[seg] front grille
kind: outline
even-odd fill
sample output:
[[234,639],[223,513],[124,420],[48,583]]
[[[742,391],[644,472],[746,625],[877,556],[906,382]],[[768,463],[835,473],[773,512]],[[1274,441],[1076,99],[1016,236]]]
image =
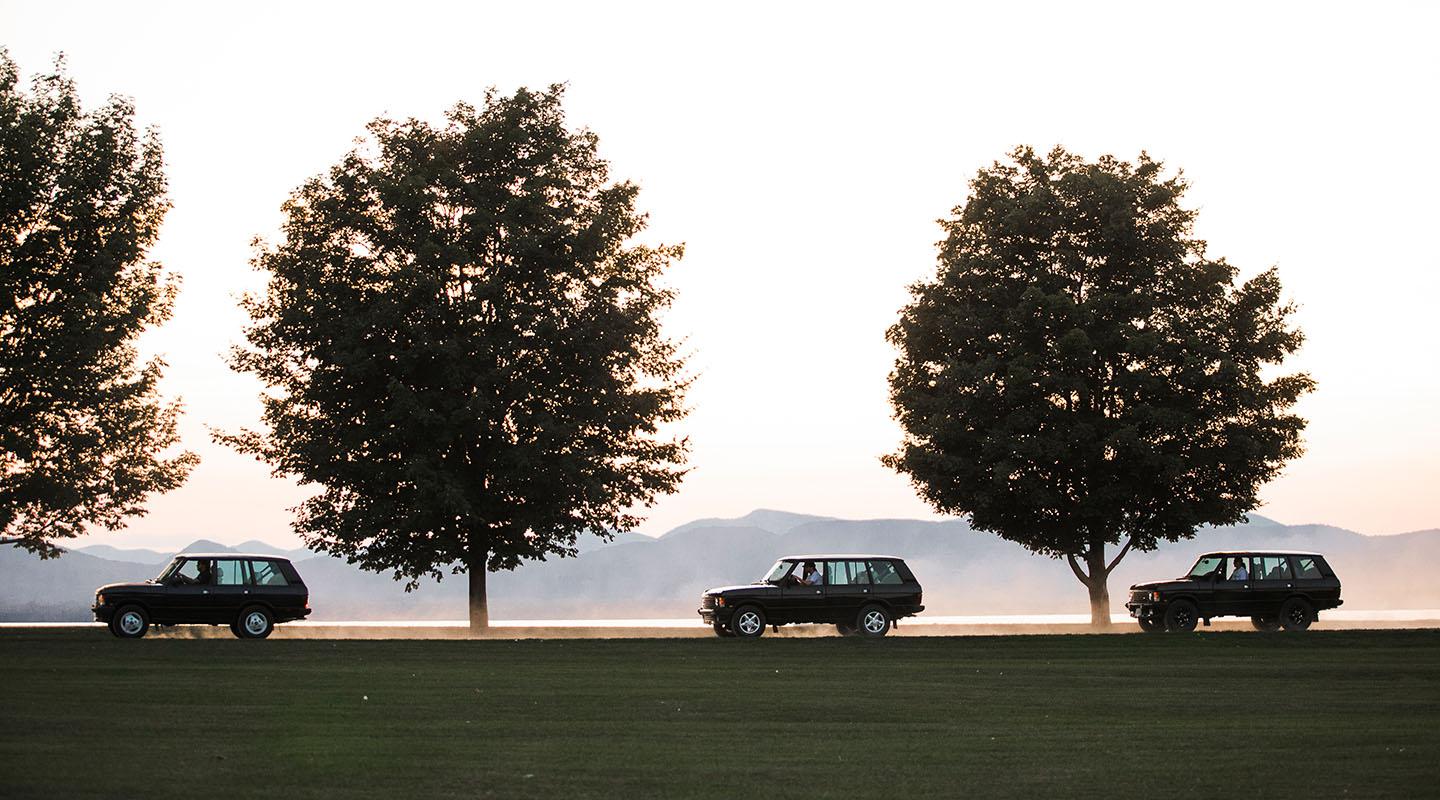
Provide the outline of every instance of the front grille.
[[1130,601],[1133,603],[1137,603],[1150,602],[1151,590],[1137,591],[1139,590],[1130,592]]
[[710,609],[715,607],[715,599],[713,595],[702,595],[702,608]]

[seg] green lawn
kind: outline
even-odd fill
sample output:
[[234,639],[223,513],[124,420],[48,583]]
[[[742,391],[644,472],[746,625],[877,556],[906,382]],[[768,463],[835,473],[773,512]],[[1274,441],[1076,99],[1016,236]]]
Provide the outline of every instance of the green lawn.
[[1440,788],[1440,631],[1351,631],[1280,635],[1242,634],[841,639],[527,640],[523,641],[115,640],[102,631],[0,633],[0,797],[344,797],[820,797],[995,796],[1036,797],[1433,796]]

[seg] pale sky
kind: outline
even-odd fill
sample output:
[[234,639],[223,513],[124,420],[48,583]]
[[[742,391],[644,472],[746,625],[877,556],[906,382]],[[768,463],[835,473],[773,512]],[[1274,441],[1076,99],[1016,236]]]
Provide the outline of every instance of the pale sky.
[[1187,174],[1201,237],[1248,276],[1276,264],[1309,341],[1294,366],[1311,371],[1320,388],[1303,402],[1309,452],[1263,491],[1261,513],[1287,523],[1324,522],[1378,535],[1440,526],[1440,334],[1431,308],[1440,292],[1440,258],[1434,245],[1440,165],[1432,151],[1440,136],[1440,3],[1059,3],[815,4],[406,3],[0,3],[0,40],[29,79],[62,50],[90,108],[112,92],[133,96],[142,122],[161,129],[174,206],[153,255],[185,280],[173,321],[145,341],[169,360],[164,391],[185,398],[184,443],[204,459],[183,488],[155,500],[124,534],[91,537],[117,546],[170,548],[198,538],[295,544],[288,510],[306,494],[256,462],[210,443],[205,426],[256,425],[258,383],[230,373],[221,358],[244,324],[234,296],[262,284],[249,265],[251,238],[277,236],[280,205],[295,186],[336,162],[377,115],[438,120],[455,101],[481,102],[485,91],[566,82],[569,122],[595,130],[615,176],[639,183],[653,241],[684,242],[688,253],[668,278],[680,294],[666,328],[685,341],[700,379],[690,397],[693,473],[650,511],[642,532],[656,534],[699,516],[738,516],[758,506],[845,517],[934,517],[905,481],[877,463],[900,439],[887,402],[886,377],[895,356],[883,337],[915,280],[933,273],[939,219],[965,200],[969,178],[1018,144],[1132,158],[1142,149]]

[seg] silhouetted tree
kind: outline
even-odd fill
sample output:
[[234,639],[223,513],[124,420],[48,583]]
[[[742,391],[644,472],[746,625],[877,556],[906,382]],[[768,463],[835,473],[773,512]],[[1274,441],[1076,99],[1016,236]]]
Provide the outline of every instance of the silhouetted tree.
[[143,515],[146,496],[180,486],[197,459],[191,452],[162,457],[177,441],[178,403],[163,404],[156,386],[164,365],[158,357],[141,363],[135,344],[140,333],[167,320],[179,282],[146,257],[168,208],[160,142],[153,131],[140,137],[134,128],[132,103],[116,96],[97,112],[84,113],[60,58],[53,73],[34,79],[29,94],[21,87],[17,65],[0,49],[0,543],[16,545],[47,559],[64,552],[56,543],[84,533],[88,525],[117,530],[128,516]]
[[[1194,536],[1198,526],[1235,523],[1257,505],[1257,489],[1301,453],[1304,420],[1288,411],[1314,384],[1304,373],[1266,378],[1265,372],[1299,347],[1303,335],[1286,324],[1294,306],[1283,302],[1274,268],[1236,286],[1236,269],[1205,254],[1205,244],[1191,236],[1195,213],[1178,204],[1187,186],[1181,177],[1163,178],[1162,165],[1142,154],[1135,165],[1107,156],[1091,163],[1058,148],[1043,158],[1022,147],[972,180],[970,199],[943,224],[936,277],[911,287],[913,298],[887,336],[900,352],[890,379],[892,405],[906,436],[900,450],[882,461],[911,478],[921,495],[941,512],[969,515],[974,526],[1053,557],[1064,557],[1089,593],[1094,624],[1109,623],[1108,575],[1127,552]],[[1107,559],[1106,545],[1120,549]]]
[[376,571],[391,570],[414,586],[421,577],[468,571],[471,629],[488,627],[485,572],[516,568],[523,560],[574,555],[578,533],[626,531],[642,521],[627,510],[675,489],[683,474],[686,441],[666,438],[657,428],[684,416],[682,362],[656,320],[672,296],[656,282],[682,248],[628,243],[644,226],[632,183],[607,184],[607,164],[596,155],[596,136],[566,129],[559,86],[540,93],[523,89],[508,98],[489,93],[482,110],[457,104],[443,129],[418,121],[377,120],[368,127],[372,137],[322,177],[306,182],[285,205],[284,241],[257,254],[256,267],[270,274],[267,293],[246,299],[248,346],[233,351],[233,367],[256,375],[274,390],[262,396],[268,432],[219,437],[322,490],[298,508],[295,529],[309,545]]

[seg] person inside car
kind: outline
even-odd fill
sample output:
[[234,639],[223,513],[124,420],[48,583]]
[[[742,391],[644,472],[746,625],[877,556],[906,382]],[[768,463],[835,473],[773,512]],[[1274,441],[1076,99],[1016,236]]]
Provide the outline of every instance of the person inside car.
[[802,580],[802,585],[812,586],[816,586],[820,585],[822,581],[820,573],[814,562],[806,562],[804,565],[804,577]]
[[1234,569],[1231,576],[1231,581],[1243,581],[1248,580],[1249,576],[1242,558],[1236,557],[1234,560]]

